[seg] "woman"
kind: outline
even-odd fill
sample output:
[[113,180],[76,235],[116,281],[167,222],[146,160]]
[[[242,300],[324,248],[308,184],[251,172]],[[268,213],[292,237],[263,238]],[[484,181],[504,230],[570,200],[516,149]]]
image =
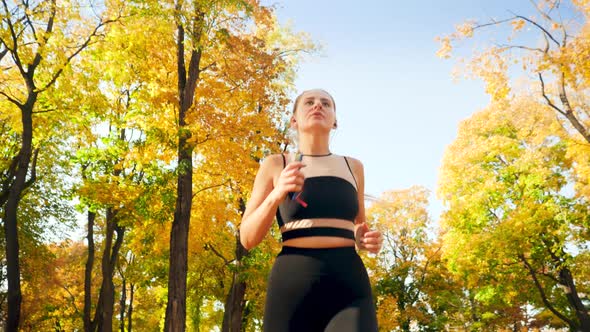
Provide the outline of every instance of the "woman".
[[329,148],[329,132],[337,127],[334,100],[330,94],[323,90],[316,89],[303,92],[295,101],[290,125],[298,132],[298,155],[284,154],[271,155],[263,161],[257,174],[251,196],[246,207],[240,227],[240,240],[247,250],[259,244],[268,232],[276,215],[283,239],[283,247],[276,259],[268,282],[263,331],[274,332],[299,331],[360,331],[364,332],[377,331],[376,313],[366,269],[355,248],[377,253],[381,249],[382,237],[380,232],[369,230],[365,222],[363,164],[356,159],[332,154]]

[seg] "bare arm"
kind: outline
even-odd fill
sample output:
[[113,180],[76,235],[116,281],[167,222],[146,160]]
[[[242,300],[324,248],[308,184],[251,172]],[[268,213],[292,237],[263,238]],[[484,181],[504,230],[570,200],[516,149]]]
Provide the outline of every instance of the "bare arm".
[[359,212],[355,221],[355,240],[357,249],[369,251],[373,253],[377,253],[380,251],[382,243],[382,236],[380,232],[376,230],[370,230],[366,222],[364,191],[365,187],[364,182],[364,168],[362,162],[353,158],[349,158],[353,172],[357,181],[357,187],[359,208]]
[[359,211],[356,219],[355,220],[355,225],[362,224],[366,222],[365,206],[364,193],[364,167],[361,161],[353,158],[349,158],[354,175],[356,179],[358,188],[357,187],[358,197]]
[[[303,176],[299,169],[304,165],[299,162],[291,163],[281,171],[282,163],[282,159],[281,155],[273,155],[266,158],[262,163],[256,176],[251,196],[247,204],[240,226],[240,240],[243,246],[248,250],[252,249],[262,241],[270,229],[278,207],[285,197],[288,192],[300,191],[303,184]],[[276,185],[273,183],[276,176]],[[278,176],[276,174],[280,172]]]

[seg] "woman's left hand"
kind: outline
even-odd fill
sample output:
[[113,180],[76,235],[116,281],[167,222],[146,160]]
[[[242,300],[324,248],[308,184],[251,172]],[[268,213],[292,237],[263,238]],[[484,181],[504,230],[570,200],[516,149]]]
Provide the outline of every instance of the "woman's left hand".
[[376,254],[381,250],[383,239],[381,232],[377,230],[370,230],[366,222],[361,224],[355,225],[355,238],[357,243],[357,247],[362,250],[366,250],[372,253]]

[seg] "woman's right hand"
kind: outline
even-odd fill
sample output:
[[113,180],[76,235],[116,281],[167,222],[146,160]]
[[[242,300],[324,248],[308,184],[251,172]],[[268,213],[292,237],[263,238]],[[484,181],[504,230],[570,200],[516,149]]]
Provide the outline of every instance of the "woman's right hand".
[[[247,203],[240,225],[240,243],[248,250],[254,248],[261,242],[268,232],[275,218],[278,207],[289,192],[296,192],[302,190],[304,180],[304,176],[300,169],[306,165],[300,162],[293,162],[283,167],[283,158],[277,154],[264,159],[261,164],[256,176],[250,198]],[[279,168],[281,171],[279,175]]]
[[279,196],[282,201],[288,193],[293,192],[299,192],[302,190],[305,178],[300,169],[306,166],[302,162],[297,161],[287,164],[286,166],[281,172],[277,180],[274,190]]

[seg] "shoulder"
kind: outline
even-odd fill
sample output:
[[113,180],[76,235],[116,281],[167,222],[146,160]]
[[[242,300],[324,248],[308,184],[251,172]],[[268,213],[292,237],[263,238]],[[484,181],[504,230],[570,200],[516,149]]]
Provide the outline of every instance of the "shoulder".
[[284,164],[283,163],[286,157],[282,154],[271,154],[262,159],[261,165],[260,166],[261,170],[265,170],[270,171],[278,169],[282,169]]
[[365,182],[364,181],[364,166],[362,162],[358,159],[353,157],[348,156],[344,156],[344,157],[348,164],[353,174],[357,181],[359,181],[359,185],[360,185]]
[[362,162],[358,159],[350,156],[344,156],[348,163],[355,173],[360,174],[362,174],[364,170],[364,166]]
[[268,163],[273,164],[280,163],[282,166],[283,156],[287,157],[283,154],[277,153],[275,154],[271,154],[267,156],[262,159],[262,163]]
[[283,159],[281,154],[273,154],[265,157],[261,160],[258,171],[256,177],[256,181],[269,184],[273,183],[275,179],[282,170],[283,166]]

